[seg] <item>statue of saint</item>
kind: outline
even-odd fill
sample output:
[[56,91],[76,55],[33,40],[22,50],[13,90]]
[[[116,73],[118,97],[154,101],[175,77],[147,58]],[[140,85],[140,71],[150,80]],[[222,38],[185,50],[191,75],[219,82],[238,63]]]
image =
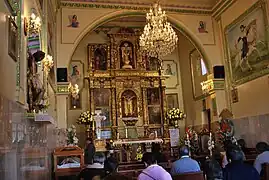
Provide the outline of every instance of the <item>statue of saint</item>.
[[134,114],[133,107],[133,98],[134,100],[135,96],[128,97],[127,95],[127,97],[123,97],[124,101],[124,112],[125,116],[132,116]]
[[124,44],[122,48],[121,46],[122,58],[123,64],[124,64],[122,68],[125,69],[132,69],[132,65],[130,65],[131,60],[132,56],[132,46],[131,48],[127,42],[125,43]]
[[101,139],[101,130],[102,126],[101,122],[106,120],[106,116],[104,116],[100,113],[102,113],[101,110],[96,110],[95,112],[96,116],[95,114],[94,118],[96,125],[96,131],[97,139]]

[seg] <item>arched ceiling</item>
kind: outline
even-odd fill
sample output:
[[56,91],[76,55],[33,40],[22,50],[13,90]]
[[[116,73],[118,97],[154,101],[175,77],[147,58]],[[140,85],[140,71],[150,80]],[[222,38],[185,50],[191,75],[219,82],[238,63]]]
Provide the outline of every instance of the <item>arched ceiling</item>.
[[[160,0],[160,4],[165,7],[174,8],[191,8],[208,9],[212,9],[213,6],[220,1],[223,1],[221,0]],[[137,5],[144,6],[144,5],[148,6],[156,2],[156,0],[61,0],[61,2],[74,2],[78,3],[78,2],[99,4],[103,4],[122,5]]]

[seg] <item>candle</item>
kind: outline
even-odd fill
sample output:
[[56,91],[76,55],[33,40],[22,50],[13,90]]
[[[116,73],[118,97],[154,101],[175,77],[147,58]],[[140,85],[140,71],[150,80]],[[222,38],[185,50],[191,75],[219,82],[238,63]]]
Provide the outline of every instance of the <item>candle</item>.
[[117,141],[119,138],[119,133],[117,133]]
[[157,131],[155,131],[155,138],[159,137],[157,135]]
[[128,138],[128,131],[126,127],[125,131],[126,139]]
[[94,132],[95,128],[95,123],[93,122],[92,129]]

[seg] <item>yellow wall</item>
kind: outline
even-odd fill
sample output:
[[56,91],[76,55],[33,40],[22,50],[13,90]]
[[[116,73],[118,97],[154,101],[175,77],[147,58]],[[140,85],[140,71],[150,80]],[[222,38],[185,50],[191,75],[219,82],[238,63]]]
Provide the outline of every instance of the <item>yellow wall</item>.
[[[236,88],[238,88],[239,102],[232,104],[231,107],[235,118],[238,118],[252,116],[261,115],[269,113],[269,96],[268,92],[269,88],[268,79],[268,75],[263,77],[259,78],[241,85]],[[256,0],[237,0],[233,5],[222,14],[219,22],[221,30],[223,36],[225,27],[232,23],[232,22],[247,10],[254,4],[258,1]],[[224,61],[227,62],[227,57]],[[268,12],[267,15],[268,17]]]

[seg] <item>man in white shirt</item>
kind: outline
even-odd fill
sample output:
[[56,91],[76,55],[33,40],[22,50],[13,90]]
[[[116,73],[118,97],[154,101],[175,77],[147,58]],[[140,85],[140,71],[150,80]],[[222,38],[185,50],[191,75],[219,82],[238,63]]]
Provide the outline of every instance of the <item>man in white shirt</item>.
[[254,164],[254,166],[259,173],[260,174],[262,169],[262,165],[266,163],[269,163],[269,147],[267,143],[263,142],[259,142],[258,144],[257,142],[256,148],[259,154],[256,158]]

